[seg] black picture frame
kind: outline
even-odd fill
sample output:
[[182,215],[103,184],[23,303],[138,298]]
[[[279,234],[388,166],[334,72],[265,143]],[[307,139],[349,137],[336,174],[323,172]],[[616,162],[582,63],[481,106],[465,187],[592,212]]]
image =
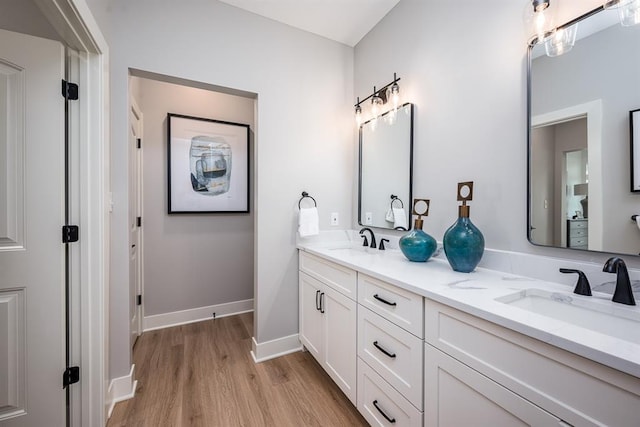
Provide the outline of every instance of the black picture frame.
[[640,109],[629,111],[630,131],[630,191],[634,193],[640,193]]
[[167,124],[168,214],[188,214],[249,213],[250,207],[250,126],[245,124],[172,113],[167,113]]

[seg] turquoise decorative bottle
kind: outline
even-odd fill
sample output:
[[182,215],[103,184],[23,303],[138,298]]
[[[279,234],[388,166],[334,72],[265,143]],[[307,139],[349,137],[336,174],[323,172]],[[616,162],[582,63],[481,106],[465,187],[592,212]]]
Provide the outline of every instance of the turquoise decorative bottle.
[[482,258],[484,250],[484,238],[481,232],[471,221],[469,217],[469,207],[465,203],[472,200],[473,186],[473,182],[464,182],[458,184],[458,193],[457,200],[463,202],[459,209],[459,217],[455,223],[445,232],[443,240],[443,246],[448,261],[454,271],[468,273],[474,270]]
[[[400,249],[407,259],[414,262],[426,262],[432,256],[436,249],[437,245],[436,240],[422,230],[423,223],[422,216],[428,216],[430,200],[426,199],[414,199],[412,214],[417,216],[414,222],[414,226],[412,230],[400,238],[399,243]],[[426,207],[418,213],[416,209],[420,205],[425,205]]]

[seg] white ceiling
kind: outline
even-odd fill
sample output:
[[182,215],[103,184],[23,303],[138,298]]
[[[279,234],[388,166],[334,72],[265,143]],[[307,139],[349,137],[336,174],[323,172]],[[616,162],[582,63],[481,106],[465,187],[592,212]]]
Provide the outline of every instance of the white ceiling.
[[401,0],[219,0],[225,3],[248,11],[339,42],[353,47]]

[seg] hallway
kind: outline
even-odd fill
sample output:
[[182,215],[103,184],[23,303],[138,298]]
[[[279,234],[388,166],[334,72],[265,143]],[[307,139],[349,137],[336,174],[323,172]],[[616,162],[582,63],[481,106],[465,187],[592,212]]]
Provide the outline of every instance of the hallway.
[[134,350],[134,360],[138,385],[135,398],[117,404],[108,423],[108,427],[125,426],[350,426],[367,426],[366,422],[322,369],[307,352],[298,352],[258,364],[254,363],[250,355],[253,312],[149,332],[139,338]]

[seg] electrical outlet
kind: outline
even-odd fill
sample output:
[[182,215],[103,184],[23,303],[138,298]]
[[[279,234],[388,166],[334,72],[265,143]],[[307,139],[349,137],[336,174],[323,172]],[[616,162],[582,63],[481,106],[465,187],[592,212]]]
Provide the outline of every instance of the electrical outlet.
[[544,201],[544,209],[548,209],[548,201],[546,198]]
[[332,226],[336,226],[339,225],[339,216],[337,212],[333,212],[332,214],[331,212],[331,220],[330,218],[331,224]]
[[365,224],[367,225],[371,225],[373,221],[372,216],[372,212],[366,212],[365,215]]

